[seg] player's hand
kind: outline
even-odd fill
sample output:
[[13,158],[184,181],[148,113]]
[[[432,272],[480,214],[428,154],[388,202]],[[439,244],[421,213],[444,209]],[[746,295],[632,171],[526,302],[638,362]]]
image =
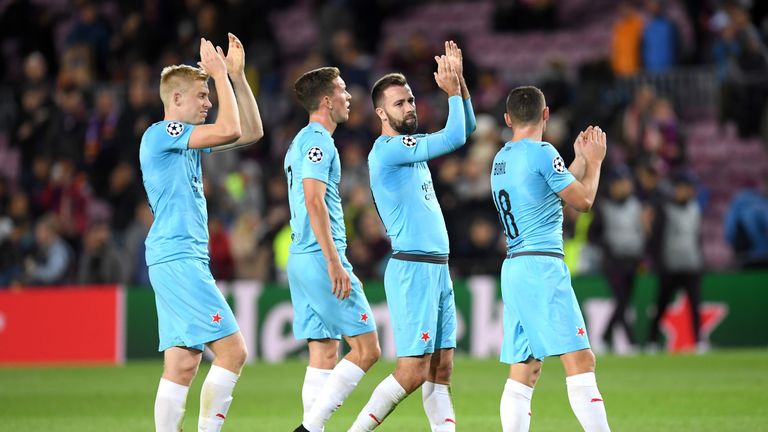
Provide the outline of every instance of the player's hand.
[[461,93],[459,78],[447,57],[443,55],[441,56],[436,56],[435,58],[437,65],[437,72],[434,73],[435,80],[439,87],[450,96],[460,95]]
[[339,260],[329,262],[328,267],[328,271],[330,279],[332,283],[332,292],[338,299],[343,300],[349,297],[351,290],[351,280],[349,275]]
[[600,127],[594,126],[596,127],[589,128],[583,132],[584,142],[581,147],[583,156],[589,161],[598,163],[602,162],[606,154],[606,144],[607,140],[605,132],[602,131]]
[[226,56],[221,47],[215,47],[219,55],[225,62],[228,74],[232,76],[238,75],[244,73],[245,61],[244,49],[240,40],[232,33],[228,33],[229,44]]
[[205,72],[215,79],[217,78],[221,78],[222,74],[226,74],[227,70],[227,67],[224,61],[217,52],[212,43],[204,38],[201,38],[200,43],[200,60],[198,64]]
[[453,41],[445,41],[445,55],[449,60],[455,72],[460,78],[463,77],[463,58],[461,49],[459,49],[457,44]]
[[584,157],[583,149],[585,145],[585,135],[587,132],[592,130],[592,126],[589,126],[585,131],[581,131],[574,141],[573,146],[574,152],[576,157]]

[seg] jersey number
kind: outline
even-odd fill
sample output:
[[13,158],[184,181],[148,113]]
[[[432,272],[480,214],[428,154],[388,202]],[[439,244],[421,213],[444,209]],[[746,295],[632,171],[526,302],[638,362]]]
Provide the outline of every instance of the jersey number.
[[511,240],[516,238],[519,234],[518,228],[511,210],[511,204],[509,196],[506,190],[501,189],[498,193],[493,196],[495,205],[497,209],[501,223],[507,237]]

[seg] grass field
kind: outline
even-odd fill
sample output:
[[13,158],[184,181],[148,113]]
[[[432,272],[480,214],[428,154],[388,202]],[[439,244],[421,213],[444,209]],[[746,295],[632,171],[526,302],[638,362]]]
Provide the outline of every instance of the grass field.
[[[600,357],[598,361],[598,380],[607,408],[613,431],[768,431],[768,351],[722,351],[700,356],[674,356]],[[126,367],[10,368],[0,368],[0,430],[19,432],[54,431],[100,432],[153,431],[152,410],[155,390],[161,369],[160,362],[130,362]],[[237,389],[224,431],[291,431],[301,421],[300,390],[305,365],[300,360],[277,364],[257,364],[246,367]],[[506,373],[506,367],[493,360],[456,359],[453,391],[459,431],[500,431],[498,404]],[[555,358],[546,360],[543,375],[534,393],[532,431],[581,431],[569,407],[562,368]],[[328,432],[345,431],[364,404],[378,381],[391,371],[393,362],[381,362],[375,366],[346,403],[334,415],[326,428]],[[421,405],[421,394],[417,392],[401,404],[377,431],[429,431]],[[199,388],[208,366],[204,365],[190,393],[184,430],[196,431]]]

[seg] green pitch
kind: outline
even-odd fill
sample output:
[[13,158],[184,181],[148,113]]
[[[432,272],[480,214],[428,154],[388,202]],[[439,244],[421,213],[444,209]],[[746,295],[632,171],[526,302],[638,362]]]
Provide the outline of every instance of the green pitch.
[[[612,429],[616,431],[768,431],[768,351],[723,351],[700,356],[677,356],[599,357],[598,362],[598,381],[605,400]],[[160,362],[130,362],[126,367],[12,368],[0,368],[0,430],[14,431],[111,432],[153,430],[152,412],[154,395],[161,370]],[[300,387],[304,371],[303,362],[293,361],[274,365],[258,364],[246,367],[237,389],[224,431],[292,431],[301,419]],[[498,406],[507,368],[493,360],[456,359],[453,390],[459,431],[500,431]],[[531,431],[581,431],[568,405],[562,368],[558,359],[546,360],[543,375],[534,393]],[[326,429],[330,432],[346,431],[380,379],[391,371],[393,362],[381,362],[373,368],[347,402],[335,413]],[[421,394],[417,392],[403,402],[378,430],[403,432],[429,431],[421,405]],[[208,366],[204,364],[190,393],[184,430],[196,431],[199,389]]]

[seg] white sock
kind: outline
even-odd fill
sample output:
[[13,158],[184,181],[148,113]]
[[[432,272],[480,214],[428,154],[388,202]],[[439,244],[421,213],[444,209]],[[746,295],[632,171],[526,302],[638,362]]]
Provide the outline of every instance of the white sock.
[[219,432],[221,429],[226,418],[227,412],[232,401],[232,393],[239,376],[233,372],[218,366],[212,365],[207,375],[202,387],[200,401],[199,432]]
[[310,367],[308,365],[302,389],[303,415],[303,422],[307,422],[309,413],[318,395],[324,386],[332,370],[330,369],[321,369]]
[[161,378],[157,392],[154,409],[154,415],[156,432],[179,432],[181,429],[185,411],[185,405],[189,387],[181,385],[165,379]]
[[342,359],[331,372],[321,391],[317,394],[316,399],[309,412],[305,418],[304,427],[311,432],[321,432],[332,414],[335,411],[340,407],[348,396],[354,389],[365,374],[361,368],[349,360]]
[[391,374],[377,386],[368,402],[356,419],[349,432],[367,432],[371,431],[381,424],[384,420],[407,395],[405,390]]
[[586,432],[610,432],[606,412],[602,397],[598,389],[594,372],[590,372],[566,377],[566,382],[570,404],[575,415]]
[[429,420],[432,432],[454,432],[456,429],[455,415],[451,399],[450,390],[448,385],[434,383],[427,380],[422,386],[422,397],[424,409]]
[[501,399],[500,406],[500,413],[503,432],[528,432],[530,427],[531,415],[531,401],[533,388],[511,379],[507,379]]

